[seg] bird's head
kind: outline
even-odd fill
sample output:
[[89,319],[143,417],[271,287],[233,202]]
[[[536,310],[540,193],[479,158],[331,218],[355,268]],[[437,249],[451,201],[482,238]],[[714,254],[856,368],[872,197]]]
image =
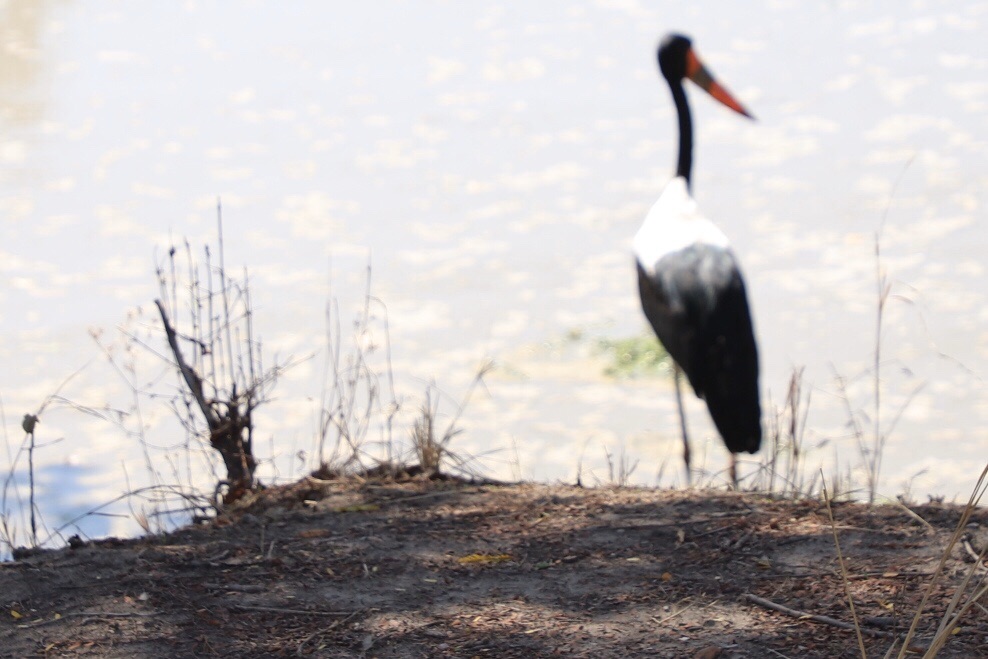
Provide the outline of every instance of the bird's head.
[[689,38],[683,35],[673,33],[666,36],[659,46],[657,56],[660,69],[664,77],[672,84],[679,84],[683,78],[688,78],[722,104],[744,116],[754,118],[728,91],[717,82],[698,57]]

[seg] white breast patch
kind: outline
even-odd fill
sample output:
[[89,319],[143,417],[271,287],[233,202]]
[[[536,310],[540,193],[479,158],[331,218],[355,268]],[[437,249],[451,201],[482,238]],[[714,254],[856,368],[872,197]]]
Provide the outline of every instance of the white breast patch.
[[683,177],[675,177],[666,187],[647,215],[633,242],[633,251],[640,264],[650,274],[654,274],[653,268],[662,257],[698,243],[724,248],[729,248],[729,242],[725,234],[710,221],[701,215]]

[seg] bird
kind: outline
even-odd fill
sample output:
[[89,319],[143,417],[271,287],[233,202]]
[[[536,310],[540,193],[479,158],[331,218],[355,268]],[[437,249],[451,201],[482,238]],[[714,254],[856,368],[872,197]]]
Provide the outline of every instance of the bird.
[[657,50],[658,66],[669,86],[678,116],[679,140],[676,173],[651,208],[633,240],[642,310],[672,361],[687,483],[691,484],[690,448],[681,390],[681,376],[684,372],[697,397],[704,400],[714,423],[730,454],[731,487],[738,488],[736,454],[740,452],[757,453],[762,438],[758,351],[741,267],[725,234],[700,212],[691,191],[693,128],[683,80],[688,79],[736,113],[754,120],[754,116],[718,83],[699,58],[688,36],[672,33],[663,38]]

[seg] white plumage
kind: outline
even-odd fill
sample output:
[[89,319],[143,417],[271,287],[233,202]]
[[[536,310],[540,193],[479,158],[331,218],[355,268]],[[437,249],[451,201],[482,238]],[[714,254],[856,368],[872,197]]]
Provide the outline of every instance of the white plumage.
[[633,251],[639,263],[650,277],[655,275],[655,266],[661,258],[697,243],[724,249],[730,248],[727,237],[716,225],[700,213],[695,201],[689,192],[685,177],[675,177],[667,185],[659,198],[651,208],[633,241]]

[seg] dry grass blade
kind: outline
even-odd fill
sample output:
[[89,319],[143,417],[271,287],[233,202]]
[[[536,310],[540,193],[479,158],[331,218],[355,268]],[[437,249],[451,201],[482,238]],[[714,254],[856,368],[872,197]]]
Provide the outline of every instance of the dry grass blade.
[[[933,591],[943,574],[944,568],[951,553],[963,534],[972,513],[984,494],[988,483],[988,464],[986,464],[975,486],[953,534],[942,554],[935,571],[915,613],[897,659],[903,659],[910,647],[910,643],[915,635],[923,611]],[[962,614],[978,599],[973,597],[946,625],[942,622],[934,641],[924,657],[935,657],[940,648],[944,645],[959,621]],[[945,621],[956,602],[952,602],[951,606],[944,618]],[[982,588],[979,598],[985,593]],[[959,589],[957,593],[962,593],[964,589]]]
[[436,423],[439,413],[439,403],[440,393],[432,383],[427,387],[420,415],[414,422],[411,432],[413,448],[424,473],[431,475],[440,474],[443,463],[451,463],[460,470],[465,470],[468,461],[448,449],[452,439],[462,432],[458,424],[463,413],[470,401],[476,388],[484,384],[484,378],[493,368],[492,361],[485,361],[479,368],[458,405],[456,412],[440,435],[436,427]]
[[902,500],[895,499],[890,502],[899,507],[909,516],[924,526],[928,532],[933,533],[935,530],[932,525],[921,516],[909,508]]
[[841,571],[842,581],[845,593],[849,604],[858,643],[862,659],[867,659],[867,654],[862,634],[860,623],[855,609],[852,595],[850,591],[850,583],[842,553],[838,536],[836,523],[834,518],[829,495],[824,479],[823,486],[823,493],[832,530],[834,542]]
[[971,578],[976,574],[978,567],[985,558],[987,552],[983,551],[966,575],[951,601],[946,612],[942,618],[937,633],[924,657],[935,657],[953,634],[961,620],[972,607],[988,594],[988,584],[984,584],[984,577],[981,577],[973,592],[961,608],[957,611],[957,606],[964,593],[968,590]]
[[[88,363],[67,376],[56,388],[54,392],[48,395],[34,413],[25,413],[21,422],[24,438],[16,453],[11,456],[10,443],[5,424],[3,429],[9,469],[0,489],[0,546],[5,546],[12,553],[18,543],[16,525],[12,525],[9,518],[8,495],[12,485],[18,508],[23,509],[24,504],[17,486],[16,475],[17,465],[22,454],[26,454],[28,486],[27,507],[27,524],[30,530],[30,547],[39,548],[38,535],[39,527],[47,528],[36,500],[34,453],[39,449],[63,441],[60,439],[39,445],[36,440],[36,430],[42,415],[49,406],[65,406],[101,418],[99,412],[85,406],[74,403],[61,395],[61,391],[88,366]],[[6,414],[0,414],[0,418],[4,418]],[[1,404],[0,412],[4,412]]]
[[[963,595],[968,592],[972,578],[978,573],[988,549],[987,546],[972,565],[957,589],[942,618],[936,634],[927,652],[923,657],[935,657],[952,635],[960,621],[970,608],[988,593],[988,586],[984,582],[984,575],[980,577],[978,583],[973,587],[974,591],[959,610],[957,608]],[[945,556],[950,552],[963,533],[970,515],[978,504],[988,488],[988,464],[986,464],[957,526],[952,542],[945,551]]]
[[[812,482],[808,488],[803,475],[804,456],[804,438],[807,418],[810,408],[811,392],[804,394],[803,380],[805,367],[793,368],[788,384],[786,399],[781,409],[776,408],[776,414],[771,418],[770,443],[770,453],[760,466],[760,479],[768,478],[766,485],[763,479],[760,486],[756,483],[755,488],[774,492],[777,478],[781,481],[781,495],[795,498],[812,495]],[[784,457],[786,464],[781,464]]]
[[[367,265],[362,308],[352,323],[349,343],[344,350],[344,332],[338,301],[332,295],[326,305],[326,348],[318,424],[314,454],[318,460],[317,471],[326,475],[366,469],[367,435],[376,418],[382,418],[383,444],[386,451],[386,463],[397,463],[392,431],[394,421],[402,407],[396,394],[391,362],[391,344],[387,305],[372,294],[372,267]],[[385,382],[374,361],[382,340],[384,353],[383,373]]]
[[413,446],[418,459],[419,465],[425,473],[431,475],[438,474],[444,456],[445,444],[451,437],[448,432],[443,438],[437,438],[435,427],[438,403],[432,401],[432,392],[431,387],[426,392],[426,398],[422,405],[420,416],[414,421],[411,433]]

